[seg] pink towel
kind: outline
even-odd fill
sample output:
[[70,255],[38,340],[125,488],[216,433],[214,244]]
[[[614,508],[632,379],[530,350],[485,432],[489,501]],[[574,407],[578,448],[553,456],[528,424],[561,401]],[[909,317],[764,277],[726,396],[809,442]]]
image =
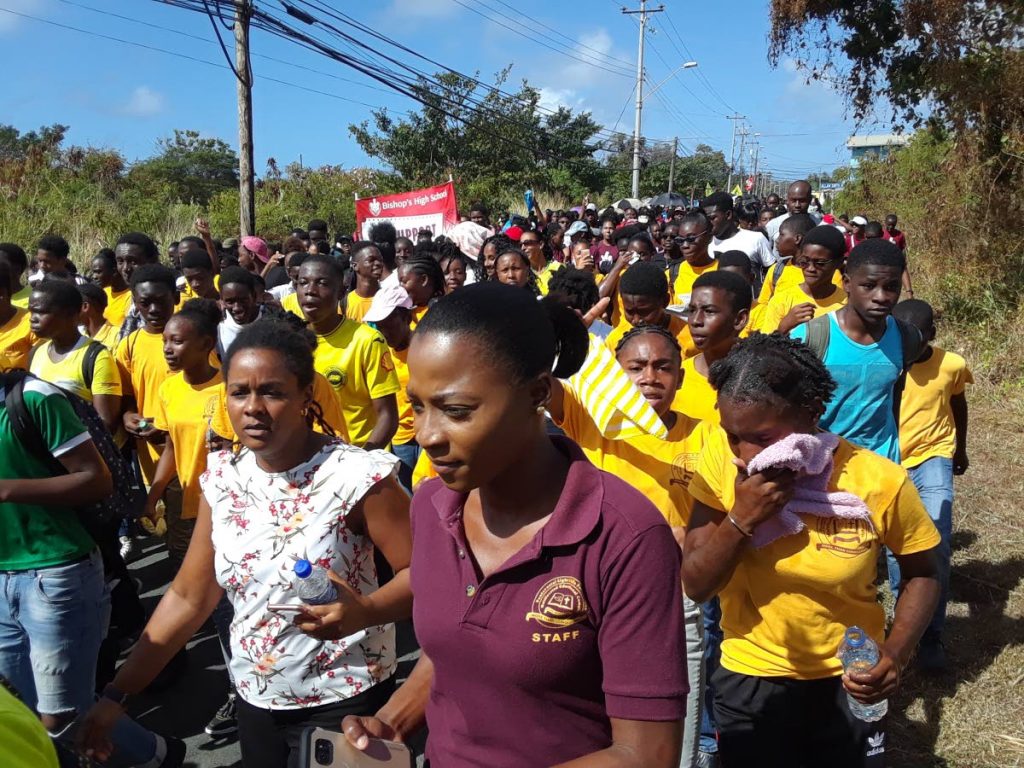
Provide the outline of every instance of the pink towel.
[[797,473],[793,497],[779,513],[755,528],[752,543],[758,549],[782,537],[800,532],[805,526],[799,515],[808,514],[820,517],[837,517],[870,521],[870,512],[863,500],[854,494],[843,492],[831,492],[827,490],[833,467],[833,455],[840,439],[834,434],[825,432],[814,435],[797,433],[789,436],[767,447],[748,464],[749,475],[773,468],[788,468]]

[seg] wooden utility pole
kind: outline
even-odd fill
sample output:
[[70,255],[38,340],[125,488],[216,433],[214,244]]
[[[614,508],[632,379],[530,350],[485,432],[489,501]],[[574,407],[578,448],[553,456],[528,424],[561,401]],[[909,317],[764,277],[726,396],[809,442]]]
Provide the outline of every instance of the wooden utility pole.
[[676,137],[673,141],[673,147],[670,165],[670,173],[668,183],[668,193],[673,192],[674,176],[674,172],[677,152],[678,150],[678,138]]
[[234,28],[236,48],[235,66],[237,77],[238,124],[239,136],[240,220],[240,236],[244,237],[255,233],[254,158],[253,148],[252,85],[252,74],[249,47],[249,26],[251,11],[249,0],[235,0],[235,19]]

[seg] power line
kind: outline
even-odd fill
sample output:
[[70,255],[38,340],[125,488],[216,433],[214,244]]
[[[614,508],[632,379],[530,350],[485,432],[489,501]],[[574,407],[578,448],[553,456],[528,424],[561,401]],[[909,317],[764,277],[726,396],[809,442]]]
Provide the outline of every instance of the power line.
[[[688,58],[692,60],[696,58],[687,46],[684,39],[678,30],[671,16],[671,12],[667,12],[665,17],[669,24],[671,30],[675,35],[682,47],[683,51],[679,51],[678,46],[676,49],[684,59]],[[735,110],[730,106],[713,86],[700,68],[698,68],[696,74],[698,78],[709,92],[723,104],[730,113],[735,113]],[[676,46],[671,35],[668,35],[669,42]]]

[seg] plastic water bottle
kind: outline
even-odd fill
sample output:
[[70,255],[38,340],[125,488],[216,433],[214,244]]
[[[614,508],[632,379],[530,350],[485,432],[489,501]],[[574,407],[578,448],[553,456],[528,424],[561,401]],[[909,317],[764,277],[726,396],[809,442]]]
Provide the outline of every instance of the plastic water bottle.
[[306,605],[319,605],[337,602],[338,598],[336,587],[323,568],[315,567],[308,560],[300,559],[295,564],[293,569],[298,578],[295,587],[297,594]]
[[[859,627],[854,626],[847,629],[837,655],[842,662],[845,671],[861,672],[870,670],[878,663],[880,656],[878,647],[874,640]],[[861,703],[848,694],[848,703],[851,713],[860,720],[867,722],[878,721],[886,715],[888,708],[887,699],[872,705]]]

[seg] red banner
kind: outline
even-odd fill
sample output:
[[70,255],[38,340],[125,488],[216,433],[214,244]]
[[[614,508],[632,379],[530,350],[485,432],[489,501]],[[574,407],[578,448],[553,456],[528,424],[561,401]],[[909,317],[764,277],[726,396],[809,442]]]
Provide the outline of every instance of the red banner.
[[459,222],[454,186],[451,181],[443,185],[402,193],[356,200],[355,205],[358,237],[365,240],[372,225],[383,221],[392,222],[400,237],[407,237],[416,242],[416,234],[421,230],[429,230],[437,237]]

